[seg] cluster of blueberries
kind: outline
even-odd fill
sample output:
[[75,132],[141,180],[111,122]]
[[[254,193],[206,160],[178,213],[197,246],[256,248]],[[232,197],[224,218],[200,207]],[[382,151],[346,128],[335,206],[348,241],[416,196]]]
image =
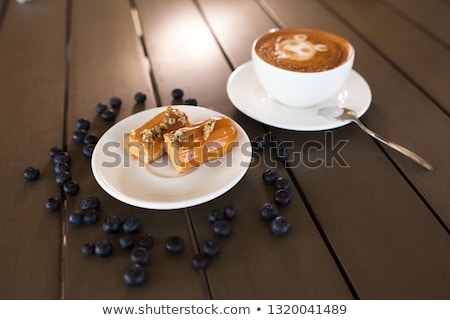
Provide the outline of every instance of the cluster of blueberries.
[[[287,218],[279,215],[278,209],[277,205],[281,206],[285,206],[290,203],[292,198],[290,190],[291,186],[291,181],[287,178],[281,177],[276,169],[272,168],[267,168],[261,177],[266,185],[272,185],[275,187],[274,198],[274,202],[267,202],[262,205],[260,209],[260,216],[265,220],[270,221],[270,229],[273,234],[277,236],[283,236],[288,234],[291,228],[291,225]],[[284,143],[274,142],[273,142],[271,147],[275,156],[280,162],[284,162],[288,160],[290,154]],[[252,146],[254,150],[261,150],[265,148],[267,144],[266,136],[257,136],[252,141]]]
[[[213,233],[217,236],[221,238],[225,238],[230,236],[232,232],[232,226],[231,221],[233,217],[237,214],[237,209],[232,205],[228,205],[223,209],[215,208],[208,212],[208,220],[212,225]],[[192,262],[192,266],[196,269],[203,269],[207,267],[209,259],[217,255],[220,251],[220,244],[217,240],[213,239],[206,239],[202,244],[200,248],[201,252],[193,256]]]
[[289,233],[291,226],[287,218],[279,215],[278,209],[276,205],[285,206],[291,202],[292,197],[290,191],[291,183],[289,179],[280,176],[277,170],[269,168],[263,173],[262,177],[264,182],[269,185],[275,186],[274,199],[275,204],[271,202],[267,202],[262,205],[260,209],[260,216],[265,220],[270,221],[270,228],[273,234],[277,236],[283,236]]
[[[145,232],[135,236],[141,228],[141,224],[138,218],[134,216],[129,216],[122,220],[119,216],[108,216],[103,220],[102,229],[106,234],[117,234],[122,233],[118,239],[118,245],[121,250],[131,250],[130,256],[131,264],[124,270],[123,279],[126,284],[130,286],[137,286],[145,283],[146,273],[145,266],[149,264],[151,260],[151,254],[149,250],[154,245],[154,239],[152,235]],[[88,224],[94,224],[98,222],[100,202],[97,196],[85,196],[81,202],[81,210],[72,212],[69,216],[68,221],[73,226],[78,226],[83,223]],[[108,240],[101,240],[94,243],[90,242],[85,243],[81,249],[82,255],[89,256],[107,257],[112,254],[114,245]],[[177,236],[171,236],[166,240],[165,245],[166,251],[172,254],[180,254],[184,249],[184,243],[183,239]]]

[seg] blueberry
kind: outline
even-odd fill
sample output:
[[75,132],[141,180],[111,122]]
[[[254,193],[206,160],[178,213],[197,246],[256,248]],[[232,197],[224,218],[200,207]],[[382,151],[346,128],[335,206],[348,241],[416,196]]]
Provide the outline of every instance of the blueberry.
[[112,233],[116,233],[120,230],[121,224],[121,220],[119,217],[115,216],[110,216],[106,218],[103,223],[102,228],[104,232],[112,234]]
[[139,247],[149,248],[153,246],[154,240],[152,236],[146,233],[144,233],[140,236],[139,237],[137,241]]
[[72,178],[70,172],[66,171],[62,171],[62,172],[56,174],[55,176],[55,180],[57,185],[62,186],[67,182],[71,180],[72,180]]
[[76,128],[79,130],[84,130],[88,131],[90,128],[91,124],[89,120],[82,118],[80,119],[78,119],[76,123]]
[[206,240],[202,245],[202,252],[205,256],[212,257],[218,254],[220,250],[220,246],[219,242],[213,239],[208,239],[210,240]]
[[132,263],[137,264],[146,265],[150,262],[151,258],[151,255],[147,248],[142,247],[138,247],[134,249],[133,249],[131,253],[131,259]]
[[59,211],[61,208],[62,202],[59,198],[55,197],[51,197],[46,200],[45,206],[48,211]]
[[72,137],[73,141],[78,144],[83,144],[84,142],[84,140],[88,133],[88,131],[83,129],[78,129],[73,132]]
[[69,164],[65,162],[60,162],[62,163],[56,163],[54,167],[55,174],[57,174],[66,171],[68,172],[70,169],[70,168]]
[[290,230],[291,226],[289,222],[286,217],[281,216],[277,217],[271,221],[270,228],[272,232],[275,236],[283,236],[288,234]]
[[103,103],[98,103],[96,106],[96,112],[99,114],[103,113],[107,108],[107,105]]
[[274,198],[275,203],[282,206],[285,206],[291,202],[291,198],[292,198],[290,191],[286,189],[279,189],[275,191]]
[[83,210],[83,219],[84,223],[89,224],[96,224],[99,218],[99,214],[97,210],[93,208],[91,208]]
[[95,245],[92,243],[88,242],[83,245],[81,250],[83,254],[83,255],[88,256],[94,255],[95,253]]
[[231,219],[237,214],[237,210],[235,206],[231,205],[226,205],[224,209],[224,214],[226,218]]
[[183,239],[177,236],[173,236],[168,239],[167,239],[165,243],[165,247],[166,251],[172,254],[177,254],[181,253],[184,249],[184,243]]
[[50,157],[53,158],[54,158],[54,157],[58,152],[62,152],[63,150],[61,148],[57,147],[52,147],[49,152]]
[[213,223],[218,220],[224,219],[225,215],[223,210],[215,208],[216,209],[212,209],[208,214],[208,221],[212,223]]
[[266,141],[264,137],[260,136],[258,136],[254,138],[251,143],[252,143],[252,145],[255,150],[259,150],[264,149],[266,145]]
[[138,264],[131,264],[133,265],[127,267],[125,270],[123,278],[125,283],[129,286],[136,286],[140,285],[144,283],[146,278],[146,274],[145,269],[142,265]]
[[279,176],[279,174],[277,170],[269,168],[270,169],[266,169],[262,176],[263,180],[265,184],[270,185],[274,184],[276,180]]
[[98,197],[96,196],[86,196],[81,199],[81,206],[80,204],[81,209],[99,209],[100,207],[100,201]]
[[110,104],[113,108],[117,108],[116,109],[121,107],[122,102],[120,98],[115,96],[110,98]]
[[124,233],[128,234],[133,233],[139,230],[140,226],[140,222],[137,218],[133,216],[128,216],[130,217],[125,218],[122,223],[122,229]]
[[74,195],[78,193],[79,191],[79,183],[74,180],[70,180],[66,182],[65,182],[63,186],[63,191],[68,195]]
[[118,241],[119,243],[119,247],[122,249],[127,250],[133,247],[134,243],[134,241],[132,237],[128,234],[125,234],[120,237]]
[[181,89],[177,88],[172,90],[171,94],[174,99],[181,99],[183,97],[184,93],[185,92]]
[[24,178],[29,181],[34,181],[38,179],[40,175],[40,170],[34,167],[32,167],[30,166],[25,169],[23,173]]
[[221,220],[217,220],[213,225],[213,230],[216,235],[220,237],[228,237],[232,232],[232,228],[231,223],[227,220],[223,219]]
[[83,147],[83,151],[82,151],[84,156],[89,159],[92,158],[93,153],[94,151],[95,145],[93,144],[88,144]]
[[98,141],[99,139],[97,135],[93,134],[88,134],[84,137],[83,142],[83,143],[87,145],[89,144],[93,144],[95,145]]
[[101,240],[103,241],[100,241],[95,244],[95,255],[102,257],[106,257],[110,255],[111,255],[113,249],[112,245],[109,241],[105,240]]
[[289,151],[284,144],[285,143],[279,143],[275,149],[275,155],[278,160],[283,162],[288,160],[290,155],[290,153]]
[[289,190],[291,186],[291,181],[289,179],[282,177],[280,177],[276,179],[275,184],[275,188],[278,189],[284,189]]
[[208,264],[208,258],[202,255],[198,254],[195,254],[192,260],[192,266],[197,270],[206,268]]
[[194,98],[189,98],[185,100],[184,103],[185,105],[189,105],[196,106],[198,105],[197,100]]
[[116,119],[117,115],[117,114],[116,110],[112,109],[113,108],[108,108],[108,109],[102,112],[101,115],[102,119],[104,119],[106,121],[112,121]]
[[276,217],[278,216],[278,210],[276,206],[274,204],[270,203],[264,203],[260,209],[260,215],[264,220],[268,220],[268,221],[272,220]]
[[68,163],[70,163],[71,159],[71,157],[69,153],[65,151],[59,151],[54,155],[53,160],[55,164],[63,162]]
[[78,226],[78,225],[82,224],[83,220],[83,213],[79,211],[74,211],[69,215],[68,220],[69,223],[74,226]]
[[147,97],[144,93],[140,92],[139,92],[135,94],[134,98],[137,103],[143,103],[145,102]]

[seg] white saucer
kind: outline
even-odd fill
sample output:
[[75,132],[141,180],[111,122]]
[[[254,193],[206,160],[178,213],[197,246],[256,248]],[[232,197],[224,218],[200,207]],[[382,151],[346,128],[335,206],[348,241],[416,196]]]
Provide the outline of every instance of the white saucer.
[[341,88],[331,97],[327,100],[317,105],[304,109],[298,109],[284,106],[269,96],[259,84],[255,76],[251,60],[238,67],[230,76],[227,83],[227,93],[229,98],[236,108],[248,116],[265,124],[285,129],[304,131],[310,131],[325,130],[339,127],[349,123],[326,119],[322,116],[318,114],[318,110],[323,107],[332,106],[344,106],[354,110],[360,118],[369,108],[371,101],[371,91],[369,86],[363,77],[353,70]]
[[[124,149],[124,136],[132,129],[139,127],[157,114],[165,110],[164,106],[143,111],[130,116],[114,125],[101,137],[94,150],[91,162],[93,174],[99,185],[109,194],[122,202],[139,207],[151,209],[174,209],[192,206],[206,202],[221,195],[233,187],[245,174],[250,164],[252,154],[250,141],[244,130],[234,121],[234,125],[238,128],[237,145],[232,151],[221,158],[204,164],[180,174],[176,172],[166,155],[151,165],[145,165],[136,159],[132,159]],[[220,113],[206,108],[189,106],[173,106],[186,113],[191,123],[199,122],[213,116],[225,116]]]

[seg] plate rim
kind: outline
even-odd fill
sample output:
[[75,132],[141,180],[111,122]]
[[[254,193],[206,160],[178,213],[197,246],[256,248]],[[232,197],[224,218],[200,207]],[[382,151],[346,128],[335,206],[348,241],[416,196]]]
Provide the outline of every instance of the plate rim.
[[[261,116],[259,116],[257,112],[248,112],[248,106],[243,106],[236,100],[237,93],[233,92],[233,83],[238,76],[244,71],[251,72],[253,77],[252,85],[256,87],[259,93],[264,91],[257,81],[254,75],[254,70],[250,71],[246,69],[252,68],[252,64],[251,59],[236,68],[230,75],[227,80],[226,89],[228,97],[236,109],[237,109],[249,117],[264,124],[283,129],[289,130],[310,132],[328,130],[344,126],[350,123],[350,121],[335,121],[324,118],[318,114],[317,110],[321,107],[336,105],[336,103],[330,103],[329,100],[336,99],[336,97],[340,91],[339,90],[329,99],[323,102],[305,109],[296,109],[285,106],[271,98],[267,96],[265,99],[270,100],[270,104],[276,105],[290,114],[294,114],[300,116],[307,116],[312,119],[317,118],[328,125],[316,125],[306,126],[299,124],[292,125],[288,124],[282,124],[273,120],[272,118],[266,119]],[[346,86],[350,86],[348,82],[354,78],[359,82],[358,84],[364,89],[366,97],[364,105],[358,106],[356,112],[359,118],[369,109],[372,101],[372,94],[371,89],[364,77],[355,70],[351,69],[349,77],[343,85],[340,90]],[[313,117],[307,114],[316,111]],[[255,101],[255,103],[259,103],[261,101]]]
[[[214,190],[192,198],[183,198],[178,200],[149,201],[144,201],[140,199],[135,199],[111,186],[104,178],[104,175],[99,168],[101,159],[101,147],[105,144],[105,139],[124,126],[127,122],[136,121],[136,118],[143,117],[143,123],[149,120],[149,116],[144,115],[148,113],[156,115],[166,109],[169,105],[147,109],[133,114],[132,114],[116,123],[111,127],[102,135],[97,143],[98,148],[94,148],[91,160],[91,170],[98,185],[107,193],[111,196],[122,202],[139,208],[161,210],[170,210],[186,208],[205,203],[216,198],[232,189],[243,177],[249,169],[251,161],[251,151],[247,155],[240,151],[241,156],[237,161],[241,162],[239,166],[242,170],[238,170],[237,174],[222,184],[221,187]],[[229,118],[237,128],[241,137],[239,141],[240,145],[247,143],[250,147],[250,140],[244,128],[232,118],[214,109],[200,106],[182,105],[170,105],[174,108],[179,108],[188,114],[194,110],[212,113],[211,116],[223,116]],[[123,142],[119,141],[121,150],[123,150]],[[126,156],[125,150],[121,152]],[[196,170],[201,170],[201,168],[193,168]],[[129,160],[133,162],[139,160]]]

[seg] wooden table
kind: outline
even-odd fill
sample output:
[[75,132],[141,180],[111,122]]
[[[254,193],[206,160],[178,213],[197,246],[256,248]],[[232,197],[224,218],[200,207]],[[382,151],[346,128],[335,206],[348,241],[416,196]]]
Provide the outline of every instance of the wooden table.
[[[0,254],[0,299],[450,299],[450,120],[450,30],[449,26],[450,4],[449,0],[259,0],[164,0],[36,0],[23,5],[11,0],[0,0],[0,95],[1,115]],[[339,152],[347,166],[334,162],[312,168],[303,164],[284,167],[281,162],[275,162],[276,169],[293,183],[291,204],[280,208],[280,214],[288,218],[293,228],[286,237],[275,237],[259,215],[260,205],[273,199],[273,187],[264,185],[261,178],[270,158],[252,165],[240,182],[222,196],[201,205],[175,210],[142,209],[122,203],[104,192],[93,177],[89,160],[72,138],[77,118],[88,118],[92,124],[90,131],[100,136],[114,124],[102,120],[95,112],[95,105],[117,95],[123,102],[116,122],[141,110],[172,104],[171,90],[182,87],[186,98],[196,98],[199,106],[210,108],[230,116],[244,128],[250,138],[269,133],[275,141],[290,141],[294,155],[310,140],[325,146],[326,139],[348,142]],[[429,173],[404,156],[372,139],[352,124],[335,129],[314,132],[286,130],[261,124],[237,110],[227,96],[226,83],[233,70],[249,60],[251,41],[271,28],[301,26],[325,29],[342,35],[352,42],[357,53],[354,69],[366,79],[372,91],[371,107],[362,118],[365,125],[424,156],[436,169]],[[151,233],[155,240],[146,283],[138,287],[127,287],[122,278],[124,268],[130,264],[129,252],[117,248],[118,235],[107,235],[101,230],[102,220],[114,214],[122,218],[133,215],[141,219],[141,232]],[[72,155],[71,175],[81,185],[78,195],[66,196],[56,184],[49,149],[55,145],[66,150]],[[97,224],[74,227],[67,222],[69,214],[80,207],[80,200],[89,194],[101,199],[100,220]],[[209,211],[233,204],[239,212],[232,221],[233,233],[228,239],[215,236],[207,218]],[[201,243],[211,238],[220,240],[221,251],[203,271],[197,271],[191,265],[192,256],[199,252]],[[112,256],[104,258],[82,256],[81,248],[85,242],[109,239],[115,247]],[[175,235],[184,238],[186,248],[180,256],[169,255],[164,248],[165,239]],[[61,212],[47,212],[43,204],[50,196],[64,199]],[[36,182],[25,181],[22,174],[27,166],[39,167],[42,175]],[[134,95],[138,90],[148,95],[144,106],[135,104]],[[324,150],[315,150],[314,159],[324,159]],[[256,151],[259,160],[271,155]]]

